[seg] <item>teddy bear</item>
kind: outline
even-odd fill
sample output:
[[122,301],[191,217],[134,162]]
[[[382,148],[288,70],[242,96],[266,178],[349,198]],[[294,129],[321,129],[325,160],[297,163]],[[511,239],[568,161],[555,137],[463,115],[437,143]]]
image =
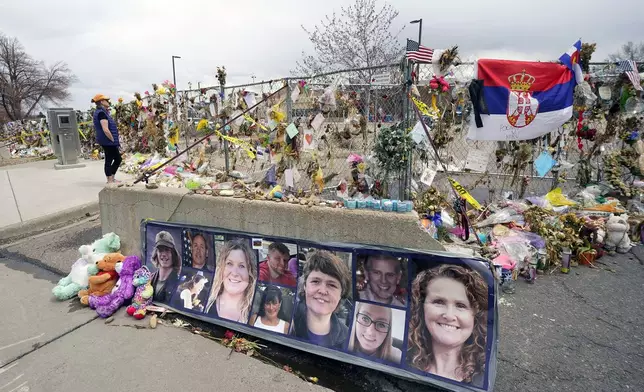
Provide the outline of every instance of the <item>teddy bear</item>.
[[151,283],[151,277],[152,275],[146,266],[143,266],[134,272],[133,284],[136,288],[133,300],[131,305],[127,307],[126,312],[130,315],[137,319],[143,319],[146,314],[146,307],[152,302],[153,292],[153,287]]
[[59,300],[67,300],[76,296],[80,290],[87,289],[88,285],[89,276],[94,275],[99,271],[93,267],[103,258],[103,256],[108,253],[118,252],[120,248],[120,240],[117,234],[112,233],[108,233],[90,245],[84,245],[79,248],[79,252],[81,256],[71,267],[70,273],[65,277],[61,278],[57,284],[52,290],[52,294]]
[[99,272],[88,279],[89,287],[88,289],[79,291],[78,294],[82,304],[88,305],[90,295],[103,296],[111,293],[118,279],[118,274],[116,271],[116,264],[124,261],[125,257],[119,253],[109,253],[104,256],[102,260],[99,261],[97,265]]
[[632,247],[630,238],[629,237],[629,232],[630,226],[628,222],[628,216],[625,214],[618,216],[611,214],[606,222],[605,226],[606,230],[605,247],[607,251],[612,254],[616,251],[619,253],[628,253]]
[[122,263],[117,263],[115,269],[119,276],[118,281],[113,292],[109,294],[101,296],[89,295],[89,304],[90,308],[95,309],[98,315],[103,318],[107,318],[113,314],[128,300],[132,299],[134,292],[133,280],[135,271],[141,267],[141,260],[136,256],[127,256]]
[[84,245],[79,248],[79,250],[81,257],[91,264],[91,263],[95,264],[103,258],[106,254],[119,252],[120,248],[120,237],[114,233],[107,233],[101,238],[95,241],[90,245]]

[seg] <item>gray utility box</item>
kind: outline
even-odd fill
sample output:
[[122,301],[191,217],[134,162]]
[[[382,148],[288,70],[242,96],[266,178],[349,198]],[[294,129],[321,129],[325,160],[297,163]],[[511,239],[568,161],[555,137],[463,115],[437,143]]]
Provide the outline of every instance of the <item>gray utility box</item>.
[[81,147],[75,110],[69,108],[58,108],[54,109],[48,109],[47,115],[49,126],[51,142],[53,147],[54,153],[57,156],[59,165],[75,165],[79,163],[79,156],[81,152]]

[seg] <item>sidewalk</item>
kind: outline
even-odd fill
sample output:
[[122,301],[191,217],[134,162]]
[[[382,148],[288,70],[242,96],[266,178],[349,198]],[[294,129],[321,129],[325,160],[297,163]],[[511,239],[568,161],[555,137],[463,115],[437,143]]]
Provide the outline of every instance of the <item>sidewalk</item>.
[[[84,161],[85,167],[72,169],[60,170],[54,169],[55,160],[47,160],[0,168],[0,202],[3,210],[0,216],[0,229],[7,226],[26,222],[68,209],[92,203],[98,203],[98,194],[105,185],[105,178],[103,172],[104,161]],[[130,180],[132,177],[119,172],[116,177],[122,181]]]
[[169,325],[161,324],[155,329],[147,328],[150,319],[137,321],[126,315],[123,309],[118,311],[113,322],[108,325],[91,310],[74,301],[58,302],[52,299],[51,289],[59,277],[30,264],[0,258],[0,276],[5,277],[7,284],[0,285],[0,311],[3,316],[2,331],[0,338],[0,391],[59,391],[78,392],[91,390],[112,391],[202,391],[223,390],[231,392],[253,391],[306,392],[324,392],[324,388],[306,382],[280,368],[269,365],[242,354],[234,353],[229,357],[230,350],[203,337]]

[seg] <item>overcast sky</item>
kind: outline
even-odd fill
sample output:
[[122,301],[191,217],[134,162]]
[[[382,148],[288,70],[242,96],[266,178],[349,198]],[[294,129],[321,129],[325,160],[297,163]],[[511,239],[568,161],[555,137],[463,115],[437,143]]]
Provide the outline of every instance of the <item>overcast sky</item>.
[[[246,0],[242,1],[204,0],[117,0],[99,1],[77,0],[0,0],[0,32],[18,38],[32,56],[48,63],[66,61],[79,80],[71,89],[72,100],[68,103],[76,109],[87,109],[92,95],[101,92],[115,98],[119,96],[129,99],[134,91],[144,92],[153,83],[172,78],[171,55],[182,56],[176,63],[178,88],[185,89],[188,81],[212,86],[217,65],[225,65],[228,71],[228,84],[250,82],[252,74],[259,80],[288,76],[304,50],[309,52],[311,47],[301,25],[312,27],[326,15],[338,10],[350,0]],[[529,2],[514,0],[461,0],[455,1],[393,0],[389,2],[401,13],[395,22],[397,28],[406,25],[399,38],[402,45],[406,38],[418,38],[417,25],[407,25],[410,20],[423,18],[422,44],[436,49],[458,44],[463,58],[490,57],[524,60],[554,60],[580,37],[586,42],[596,42],[598,47],[592,60],[602,61],[625,42],[644,40],[644,0],[620,0],[612,2],[593,0],[540,0]]]

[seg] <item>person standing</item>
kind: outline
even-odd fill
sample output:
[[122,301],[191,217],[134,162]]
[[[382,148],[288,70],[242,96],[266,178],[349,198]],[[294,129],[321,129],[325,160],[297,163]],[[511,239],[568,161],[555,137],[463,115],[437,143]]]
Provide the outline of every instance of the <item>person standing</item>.
[[119,135],[116,122],[112,118],[109,112],[109,97],[102,94],[97,94],[91,101],[97,105],[93,118],[93,122],[95,130],[97,143],[104,149],[105,159],[104,171],[107,178],[107,183],[112,183],[117,182],[114,177],[122,161],[119,149],[120,146]]

